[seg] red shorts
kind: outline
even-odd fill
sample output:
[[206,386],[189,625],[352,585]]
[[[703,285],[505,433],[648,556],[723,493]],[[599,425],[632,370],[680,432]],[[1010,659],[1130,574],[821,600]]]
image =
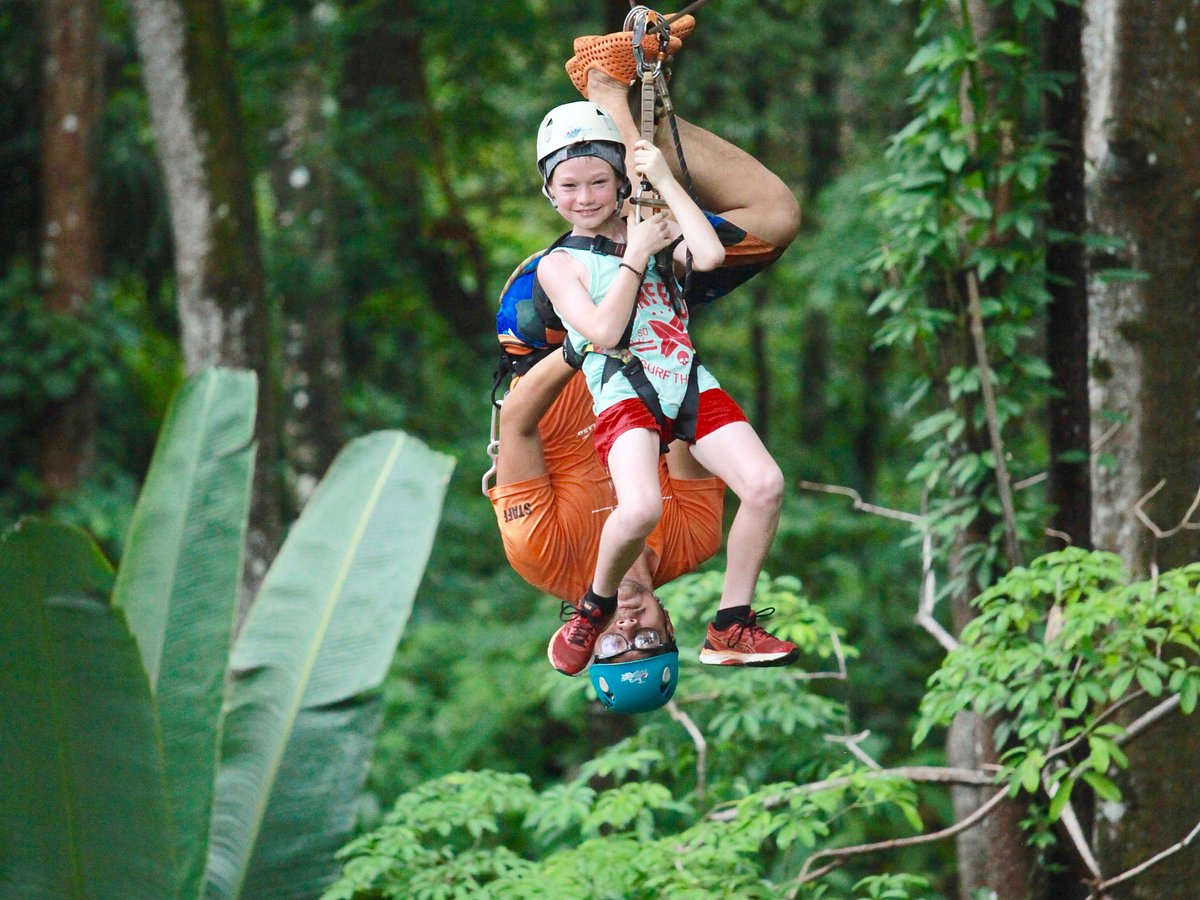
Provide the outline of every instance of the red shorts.
[[[594,433],[595,448],[601,464],[607,469],[608,455],[615,440],[626,431],[637,428],[644,428],[658,433],[663,444],[668,443],[673,439],[673,420],[668,420],[661,428],[643,402],[637,398],[630,398],[617,403],[602,412],[597,418]],[[723,389],[716,388],[699,393],[696,429],[696,441],[726,425],[735,422],[749,421],[737,404]]]

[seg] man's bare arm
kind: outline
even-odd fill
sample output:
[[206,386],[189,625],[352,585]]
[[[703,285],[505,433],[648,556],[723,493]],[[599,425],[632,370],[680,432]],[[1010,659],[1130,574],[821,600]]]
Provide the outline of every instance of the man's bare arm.
[[527,374],[518,379],[505,397],[501,408],[499,428],[500,436],[496,473],[498,486],[541,476],[547,473],[538,424],[575,372],[566,362],[561,353],[553,351],[532,367]]

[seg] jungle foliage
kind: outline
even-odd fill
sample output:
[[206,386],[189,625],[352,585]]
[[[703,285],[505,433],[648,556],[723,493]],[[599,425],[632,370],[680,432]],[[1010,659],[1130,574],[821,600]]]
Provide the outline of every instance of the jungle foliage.
[[[225,0],[280,358],[286,505],[299,516],[230,655],[249,462],[245,385],[226,375],[185,382],[173,290],[170,224],[127,3],[103,0],[105,101],[96,156],[104,267],[84,315],[64,319],[39,304],[38,3],[14,0],[0,9],[0,523],[37,511],[0,544],[10,628],[0,631],[2,705],[37,727],[0,734],[0,754],[14,802],[0,804],[6,871],[32,872],[15,897],[85,895],[84,876],[145,885],[146,896],[383,897],[956,897],[951,784],[1023,804],[1025,839],[1038,867],[1084,886],[1092,838],[1076,828],[1092,797],[1116,803],[1128,745],[1164,715],[1190,714],[1197,704],[1200,570],[1191,565],[1141,578],[1108,554],[1047,547],[1045,410],[1055,392],[1045,339],[1048,248],[1070,242],[1109,252],[1120,242],[1047,228],[1048,180],[1062,144],[1041,122],[1042,102],[1078,77],[1041,64],[1041,31],[1070,1],[710,0],[674,66],[671,93],[681,115],[734,141],[779,173],[803,201],[806,227],[778,264],[694,318],[707,363],[745,407],[792,485],[756,603],[775,608],[771,629],[803,646],[805,663],[782,671],[715,672],[686,657],[673,706],[636,720],[600,713],[584,681],[563,679],[544,664],[557,607],[507,568],[489,504],[481,497],[493,362],[490,304],[511,268],[559,232],[533,178],[532,133],[547,107],[576,97],[561,68],[576,34],[613,31],[627,4],[405,0]],[[36,432],[45,411],[88,383],[100,408],[90,477],[64,494],[39,478]],[[720,595],[721,558],[660,591],[686,648],[696,647]],[[998,722],[999,764],[969,771],[946,766],[944,728],[968,712]],[[181,422],[181,403],[220,382],[232,431]],[[344,370],[306,362],[300,338],[321,313],[332,326]],[[339,413],[312,453],[295,421],[332,384]],[[103,824],[117,810],[131,825],[116,848]],[[314,495],[320,460],[347,446]],[[952,638],[949,603],[973,621]],[[1125,281],[1145,276],[1115,263],[1103,277]],[[55,769],[45,747],[59,747],[76,765]],[[190,470],[206,477],[205,488],[180,491]],[[52,826],[74,815],[82,827],[65,836]]]
[[406,621],[432,538],[450,462],[404,434],[379,432],[348,444],[292,531],[235,643],[233,626],[253,462],[254,377],[248,372],[212,371],[185,381],[170,409],[116,574],[92,538],[73,527],[38,519],[22,520],[0,542],[5,628],[0,644],[0,701],[23,725],[0,738],[5,768],[3,895],[15,897],[256,897],[274,883],[311,895],[330,881],[333,851],[351,834],[381,706],[377,690]]

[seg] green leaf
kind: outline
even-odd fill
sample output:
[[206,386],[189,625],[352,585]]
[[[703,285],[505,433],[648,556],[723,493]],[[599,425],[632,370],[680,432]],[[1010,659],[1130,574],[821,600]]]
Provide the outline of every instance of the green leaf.
[[957,144],[949,144],[941,148],[940,155],[942,162],[946,169],[952,172],[960,172],[968,156],[968,150],[965,145]]
[[982,195],[972,192],[963,192],[954,197],[956,204],[969,215],[977,219],[983,220],[990,219],[992,212],[992,206]]
[[356,784],[361,787],[375,724],[375,697],[411,610],[412,602],[431,548],[452,461],[401,432],[379,432],[357,440],[343,450],[293,528],[267,576],[233,653],[235,679],[229,704],[217,790],[206,894],[210,898],[308,896],[316,894],[336,876],[335,852],[348,838],[355,819]]
[[154,709],[138,649],[121,613],[108,604],[113,572],[94,543],[81,530],[29,519],[8,533],[0,544],[0,702],[7,724],[0,732],[4,802],[0,804],[0,828],[4,835],[3,894],[10,897],[116,897],[158,899],[175,896],[164,781]]
[[254,372],[210,370],[185,380],[172,399],[134,515],[115,587],[113,602],[124,610],[139,646],[158,708],[175,841],[180,897],[197,897],[203,881],[219,746],[220,720],[248,512],[254,452],[253,441],[256,381]]
[[1197,704],[1198,692],[1198,686],[1195,678],[1187,678],[1183,683],[1180,692],[1180,709],[1182,713],[1189,714],[1195,710]]
[[1109,688],[1109,695],[1112,700],[1117,700],[1125,694],[1129,687],[1132,681],[1134,673],[1132,670],[1123,670],[1117,674]]
[[1162,681],[1159,675],[1151,669],[1143,666],[1136,669],[1136,676],[1139,683],[1151,696],[1156,697],[1162,693],[1163,686]]
[[1099,269],[1095,274],[1098,279],[1101,283],[1144,281],[1149,280],[1149,273],[1139,270],[1120,268]]
[[1110,748],[1112,744],[1103,738],[1091,737],[1089,740],[1089,744],[1091,756],[1091,764],[1094,771],[1100,774],[1105,774],[1108,770],[1110,766]]
[[1084,771],[1082,776],[1100,798],[1112,802],[1120,802],[1122,794],[1114,783],[1104,775],[1091,771]]
[[1036,792],[1039,786],[1043,759],[1042,755],[1036,751],[1030,753],[1022,762],[1019,768],[1018,773],[1022,786],[1027,792],[1032,793]]
[[1057,821],[1061,815],[1062,812],[1069,802],[1072,791],[1076,782],[1072,779],[1067,779],[1060,783],[1058,789],[1050,803],[1048,817],[1051,822]]

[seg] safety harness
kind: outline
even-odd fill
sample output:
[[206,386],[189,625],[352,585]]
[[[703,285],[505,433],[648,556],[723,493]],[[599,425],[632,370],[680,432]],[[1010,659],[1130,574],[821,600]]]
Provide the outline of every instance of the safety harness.
[[[487,496],[489,479],[495,472],[498,449],[498,412],[503,401],[497,397],[501,385],[510,375],[522,375],[560,345],[567,363],[578,370],[588,350],[607,356],[601,379],[602,386],[618,373],[623,375],[658,424],[661,433],[667,432],[668,420],[639,360],[628,348],[637,309],[636,300],[621,341],[613,348],[585,347],[581,352],[566,339],[566,329],[537,280],[537,266],[553,249],[566,248],[584,250],[621,258],[626,247],[602,236],[586,237],[567,233],[517,266],[504,287],[497,316],[497,330],[501,351],[493,379],[491,436],[487,449],[492,465],[482,478],[482,491]],[[643,139],[654,142],[656,108],[660,106],[670,125],[674,147],[688,193],[695,199],[694,186],[686,163],[674,110],[668,90],[665,67],[671,27],[668,18],[644,6],[635,6],[626,18],[623,30],[632,32],[633,51],[641,86],[641,112],[640,129]],[[686,392],[675,419],[669,422],[672,437],[694,443],[698,410],[698,354],[693,353]],[[664,277],[671,304],[680,315],[686,312],[685,298],[692,279],[692,256],[688,251],[682,287],[674,276],[672,261],[677,241],[655,254],[655,266]],[[630,201],[638,222],[644,209],[661,209],[667,206],[644,178]],[[652,33],[658,36],[658,49],[648,57],[643,47],[644,38]],[[665,440],[660,449],[667,452]]]

